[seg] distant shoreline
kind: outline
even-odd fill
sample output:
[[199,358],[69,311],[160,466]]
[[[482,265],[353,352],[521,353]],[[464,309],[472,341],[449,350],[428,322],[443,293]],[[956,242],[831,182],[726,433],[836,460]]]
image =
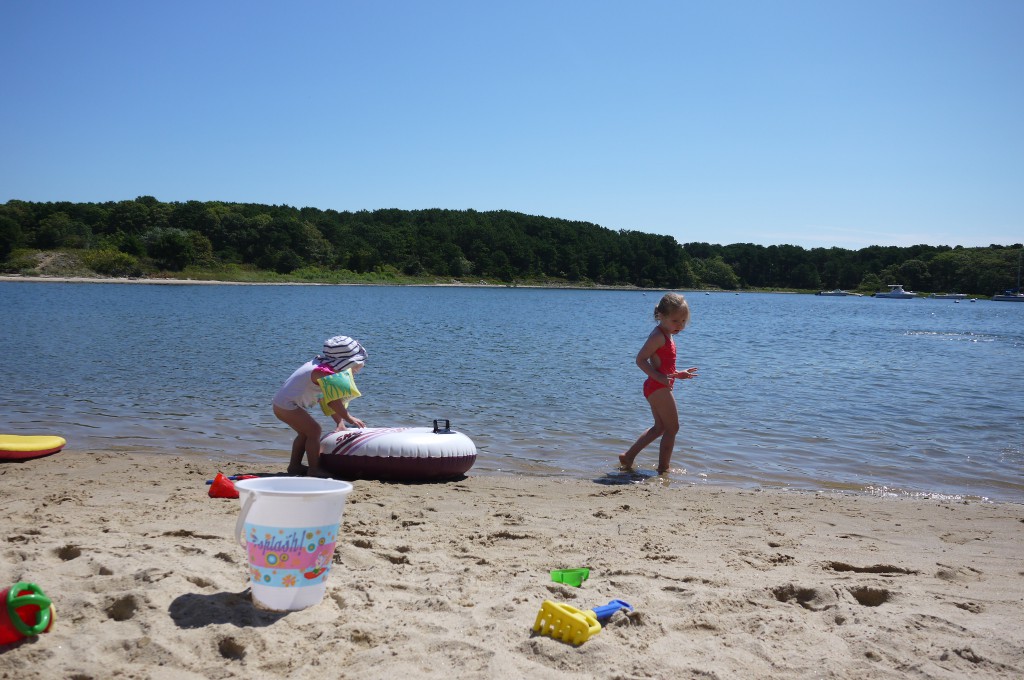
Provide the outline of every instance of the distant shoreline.
[[[345,283],[293,282],[241,282],[214,280],[192,279],[148,278],[84,277],[50,276],[34,276],[30,277],[14,275],[0,275],[0,282],[79,283],[114,284],[184,285],[233,285],[256,286],[319,286],[342,285],[381,285],[379,284]],[[437,284],[441,285],[457,285],[455,284]]]
[[169,285],[227,285],[250,286],[384,286],[407,287],[462,287],[485,288],[519,288],[581,290],[608,290],[658,292],[669,290],[679,290],[696,293],[715,293],[764,292],[797,293],[793,291],[730,291],[714,289],[683,289],[643,288],[632,286],[570,285],[517,283],[512,284],[492,283],[453,282],[447,283],[385,283],[363,282],[339,283],[313,282],[248,282],[196,279],[150,278],[143,277],[133,278],[99,277],[43,276],[0,275],[0,282],[76,283]]

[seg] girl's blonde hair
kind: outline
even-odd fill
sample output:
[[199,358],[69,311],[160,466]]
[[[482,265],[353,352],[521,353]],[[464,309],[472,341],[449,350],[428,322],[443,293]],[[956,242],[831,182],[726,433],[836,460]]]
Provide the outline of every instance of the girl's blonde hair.
[[667,293],[662,298],[654,310],[654,320],[660,320],[661,316],[666,315],[679,310],[683,311],[685,316],[683,327],[685,328],[689,321],[690,317],[688,304],[686,300],[682,295],[674,293]]

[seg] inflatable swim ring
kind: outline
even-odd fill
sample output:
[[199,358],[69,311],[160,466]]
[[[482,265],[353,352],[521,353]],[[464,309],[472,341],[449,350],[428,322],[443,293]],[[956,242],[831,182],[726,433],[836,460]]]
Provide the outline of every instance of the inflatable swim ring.
[[24,460],[52,454],[61,450],[66,445],[66,440],[57,436],[42,436],[20,435],[0,434],[0,460]]
[[450,429],[449,421],[434,421],[434,427],[392,428],[367,428],[333,432],[322,439],[320,447],[321,467],[335,476],[346,480],[361,479],[374,479],[404,481],[433,481],[458,477],[470,469],[475,462],[477,454],[476,447],[468,436]]

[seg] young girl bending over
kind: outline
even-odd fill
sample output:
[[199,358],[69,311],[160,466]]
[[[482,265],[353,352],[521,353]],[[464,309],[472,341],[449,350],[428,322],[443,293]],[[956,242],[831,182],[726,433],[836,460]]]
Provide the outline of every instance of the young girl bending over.
[[653,312],[657,324],[636,356],[636,364],[648,376],[643,386],[643,393],[650,405],[654,420],[653,426],[643,433],[627,451],[618,457],[623,469],[632,469],[636,455],[661,436],[657,472],[662,475],[668,471],[679,424],[677,406],[672,392],[674,379],[687,379],[696,377],[698,368],[694,367],[680,371],[676,371],[676,347],[672,337],[684,329],[689,320],[689,307],[684,297],[673,293],[665,294]]
[[[325,341],[323,353],[297,369],[279,389],[273,400],[273,412],[277,418],[291,427],[296,433],[292,446],[288,473],[294,475],[307,474],[311,476],[322,476],[326,474],[319,468],[320,424],[306,409],[315,405],[319,399],[324,413],[332,417],[337,426],[336,431],[344,429],[347,423],[362,428],[366,425],[348,412],[347,405],[349,400],[360,395],[352,377],[365,365],[367,353],[359,342],[347,336],[335,336]],[[308,472],[302,464],[304,454],[308,460]]]

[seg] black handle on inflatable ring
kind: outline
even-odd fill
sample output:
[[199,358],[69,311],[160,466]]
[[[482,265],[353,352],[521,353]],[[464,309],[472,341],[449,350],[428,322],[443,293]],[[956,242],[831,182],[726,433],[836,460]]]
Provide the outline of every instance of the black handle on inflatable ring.
[[439,423],[442,422],[441,419],[434,419],[433,422],[433,433],[438,434],[449,434],[453,433],[450,427],[450,423],[448,419],[443,419],[444,425],[444,429],[439,429]]

